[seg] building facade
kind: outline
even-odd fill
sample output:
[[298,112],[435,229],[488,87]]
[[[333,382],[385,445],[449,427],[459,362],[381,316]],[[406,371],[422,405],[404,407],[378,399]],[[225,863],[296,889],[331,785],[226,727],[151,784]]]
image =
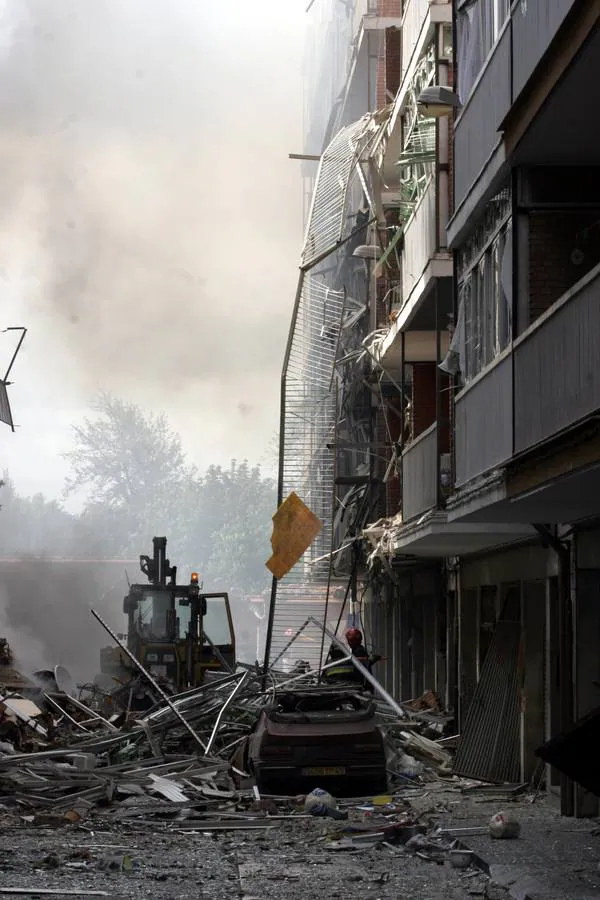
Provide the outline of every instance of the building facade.
[[[477,736],[484,764],[459,751],[457,766],[464,774],[523,782],[540,775],[536,748],[598,705],[598,563],[594,563],[599,509],[595,482],[599,468],[597,418],[600,401],[595,364],[600,325],[597,297],[599,220],[594,167],[599,162],[586,105],[575,98],[591,82],[600,38],[596,4],[552,1],[509,3],[502,0],[457,1],[454,11],[454,63],[455,111],[451,114],[449,215],[444,246],[453,260],[452,339],[445,356],[441,333],[447,311],[439,287],[436,314],[437,405],[420,435],[414,425],[428,410],[412,363],[413,432],[402,448],[401,515],[379,525],[380,541],[398,572],[407,556],[440,559],[444,599],[433,599],[438,611],[421,630],[428,670],[407,692],[396,670],[389,683],[406,695],[422,685],[445,691],[445,701],[457,712],[459,728]],[[384,367],[400,341],[400,367],[410,365],[411,317],[424,316],[428,300],[411,300],[411,282],[402,278],[400,311],[381,344],[380,362]],[[597,815],[597,800],[550,770],[545,779],[566,814]],[[394,598],[380,609],[373,605],[373,624],[392,619],[397,636],[403,605]],[[395,656],[406,666],[405,640]],[[493,669],[498,653],[512,663]],[[433,667],[434,659],[445,663],[445,673]],[[438,68],[438,85],[447,84]],[[438,130],[438,155],[444,145]]]
[[[596,425],[600,394],[595,368],[596,348],[600,342],[598,205],[595,168],[600,160],[582,91],[594,81],[600,44],[599,5],[562,0],[517,3],[480,1],[457,5],[456,26],[460,108],[455,123],[455,205],[447,233],[454,256],[457,312],[462,332],[456,343],[461,360],[455,407],[455,453],[454,492],[447,504],[447,516],[453,523],[533,529],[532,538],[507,550],[492,550],[460,562],[461,599],[466,617],[473,608],[481,621],[485,604],[495,597],[496,619],[519,621],[521,648],[518,686],[522,700],[519,718],[522,778],[533,774],[535,748],[598,705],[599,578],[595,552],[600,506],[595,486],[600,458]],[[560,794],[563,813],[580,815],[598,814],[597,799],[550,772],[547,780]],[[469,647],[477,635],[463,639],[462,669],[468,668]]]
[[[597,815],[598,800],[555,772],[541,770],[535,749],[598,705],[600,614],[600,376],[596,371],[600,334],[600,199],[595,175],[600,156],[593,134],[600,61],[600,3],[590,0],[412,0],[332,4],[316,1],[342,17],[328,117],[321,103],[307,152],[321,157],[313,166],[312,198],[301,265],[301,279],[284,372],[283,432],[280,495],[294,488],[321,516],[325,528],[286,584],[279,584],[275,618],[285,627],[286,590],[344,593],[370,644],[385,656],[377,674],[393,695],[405,700],[432,688],[455,714],[462,736],[456,771],[483,779],[520,782],[543,778],[566,815]],[[292,409],[290,395],[303,399]]]

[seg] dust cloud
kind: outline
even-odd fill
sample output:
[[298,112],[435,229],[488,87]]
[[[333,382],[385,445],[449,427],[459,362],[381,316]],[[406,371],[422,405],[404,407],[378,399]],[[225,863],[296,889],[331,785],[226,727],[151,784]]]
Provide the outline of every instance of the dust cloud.
[[91,615],[90,607],[94,607],[111,627],[118,632],[126,629],[125,618],[121,613],[123,598],[127,591],[124,563],[92,567],[83,563],[68,563],[22,557],[20,561],[0,562],[0,635],[8,640],[14,655],[15,667],[26,676],[39,669],[51,668],[59,664],[66,666],[79,683],[91,681],[100,671],[100,648],[114,644],[111,639]]
[[[276,427],[279,374],[295,285],[301,230],[299,169],[286,156],[300,145],[301,92],[300,69],[304,4],[292,0],[230,0],[226,4],[195,0],[5,0],[0,5],[0,273],[6,314],[30,328],[12,395],[17,419],[37,404],[56,411],[83,407],[99,387],[153,409],[166,409],[199,464],[260,456]],[[15,440],[26,454],[25,437]]]

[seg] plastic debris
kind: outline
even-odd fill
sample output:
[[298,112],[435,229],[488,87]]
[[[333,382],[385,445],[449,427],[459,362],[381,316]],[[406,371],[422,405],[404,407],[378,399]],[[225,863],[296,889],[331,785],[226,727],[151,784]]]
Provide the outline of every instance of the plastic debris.
[[520,837],[520,823],[512,814],[504,812],[499,812],[491,818],[489,825],[489,832],[491,837],[497,839],[514,839]]

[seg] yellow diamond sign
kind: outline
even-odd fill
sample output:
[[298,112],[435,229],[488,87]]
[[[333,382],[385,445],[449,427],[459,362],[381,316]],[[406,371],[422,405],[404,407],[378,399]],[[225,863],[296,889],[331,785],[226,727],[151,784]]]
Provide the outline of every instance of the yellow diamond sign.
[[271,539],[273,553],[266,565],[277,580],[281,579],[288,573],[299,560],[323,527],[320,520],[303,502],[293,491],[281,505],[273,517],[273,531]]

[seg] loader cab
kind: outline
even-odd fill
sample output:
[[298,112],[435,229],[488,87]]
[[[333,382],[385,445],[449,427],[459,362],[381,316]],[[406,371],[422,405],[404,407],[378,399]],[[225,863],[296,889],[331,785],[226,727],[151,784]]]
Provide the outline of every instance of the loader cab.
[[193,576],[189,585],[132,585],[124,601],[124,611],[128,618],[128,648],[153,675],[166,680],[177,690],[202,683],[206,670],[224,670],[223,659],[228,666],[235,667],[235,641],[228,594],[200,594],[197,577]]
[[[228,593],[212,593],[200,595],[204,602],[200,653],[198,662],[206,669],[219,669],[224,668],[213,647],[214,645],[230,667],[235,668],[235,637]],[[192,617],[192,607],[183,605],[180,609],[178,616],[178,624],[184,635],[189,631]]]

